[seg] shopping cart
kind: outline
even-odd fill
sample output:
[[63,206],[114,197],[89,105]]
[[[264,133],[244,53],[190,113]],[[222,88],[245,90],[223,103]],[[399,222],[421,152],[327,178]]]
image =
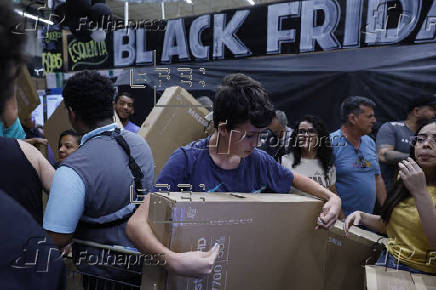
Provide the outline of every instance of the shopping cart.
[[[88,273],[84,273],[77,268],[73,260],[71,251],[65,258],[67,273],[66,282],[67,290],[140,290],[141,272],[139,271],[135,271],[131,269],[125,269],[130,276],[137,275],[137,279],[132,279],[139,282],[130,282],[114,280],[109,278]],[[123,248],[122,247],[105,245],[93,242],[74,239],[73,243],[81,244],[86,246],[90,246],[96,248],[109,250],[112,252],[120,254],[137,255],[141,255],[140,252]],[[109,265],[98,265],[101,267],[116,268]],[[119,272],[120,268],[115,269]]]

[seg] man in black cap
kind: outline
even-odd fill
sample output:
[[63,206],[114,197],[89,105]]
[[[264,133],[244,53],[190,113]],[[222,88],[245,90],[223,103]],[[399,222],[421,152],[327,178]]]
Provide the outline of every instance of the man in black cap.
[[410,145],[410,137],[414,135],[420,123],[425,120],[434,118],[436,115],[436,96],[432,95],[420,95],[413,100],[409,107],[407,118],[405,121],[393,122],[385,122],[380,128],[377,134],[376,139],[377,151],[381,169],[381,173],[386,185],[387,190],[391,187],[398,173],[397,163],[409,157]]

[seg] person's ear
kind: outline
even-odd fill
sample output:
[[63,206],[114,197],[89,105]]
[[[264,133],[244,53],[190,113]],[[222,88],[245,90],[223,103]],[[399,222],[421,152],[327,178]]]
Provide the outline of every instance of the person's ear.
[[77,120],[77,118],[76,114],[69,105],[67,108],[69,119],[70,117],[70,122],[72,123]]
[[356,118],[357,120],[357,116],[355,114],[351,113],[348,115],[348,122],[353,125],[355,125],[357,121]]
[[219,135],[223,136],[227,136],[229,133],[229,131],[227,127],[227,122],[221,122],[218,126],[218,131]]

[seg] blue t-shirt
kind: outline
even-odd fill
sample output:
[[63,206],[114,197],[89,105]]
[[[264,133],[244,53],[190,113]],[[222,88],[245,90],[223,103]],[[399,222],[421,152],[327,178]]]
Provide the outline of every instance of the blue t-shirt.
[[[291,188],[294,176],[290,170],[281,166],[272,157],[262,150],[256,149],[247,158],[242,158],[239,167],[234,169],[223,169],[217,166],[210,156],[208,147],[209,139],[201,139],[179,148],[172,154],[160,173],[158,178],[155,184],[166,184],[170,186],[170,191],[181,191],[182,188],[177,186],[179,184],[191,184],[193,192],[239,192],[246,193],[265,192],[288,193]],[[163,188],[155,187],[154,191],[167,190]],[[184,191],[189,190],[185,186]]]
[[124,128],[124,129],[129,131],[133,133],[137,133],[139,131],[140,127],[139,127],[135,124],[129,121],[125,127]]
[[336,169],[336,190],[342,200],[342,208],[346,216],[356,210],[358,210],[368,213],[373,213],[376,200],[376,184],[375,175],[380,174],[380,167],[378,162],[375,143],[370,137],[365,135],[361,137],[361,142],[357,151],[354,147],[345,137],[339,128],[338,130],[330,134],[330,138],[345,140],[332,145]]

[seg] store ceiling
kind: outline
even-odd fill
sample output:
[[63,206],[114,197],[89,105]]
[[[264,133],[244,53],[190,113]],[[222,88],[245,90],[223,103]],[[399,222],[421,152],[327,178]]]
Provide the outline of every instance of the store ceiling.
[[[192,4],[189,4],[182,0],[177,2],[165,3],[165,18],[169,19],[190,16],[211,13],[218,12],[222,10],[252,6],[245,0],[192,0]],[[129,3],[129,18],[138,20],[147,19],[162,19],[162,14],[161,3]],[[114,15],[118,16],[120,18],[124,18],[124,2],[119,0],[107,0],[107,4],[111,9]],[[253,0],[257,4],[275,2],[280,0]]]
[[[164,0],[167,1],[176,1],[174,2],[164,2],[165,19],[171,19],[217,12],[228,9],[234,9],[246,7],[251,7],[250,3],[246,0],[191,0],[192,4],[187,3],[186,0]],[[156,1],[158,3],[129,3],[129,19],[136,20],[158,19],[162,19],[162,8],[160,0],[127,0],[130,1],[136,2],[147,1],[152,2]],[[29,13],[41,15],[39,17],[49,17],[50,12],[45,9],[39,11],[38,7],[43,7],[46,0],[13,0],[19,5],[21,9]],[[124,17],[124,0],[106,0],[106,3],[110,8],[115,17],[123,19]],[[257,4],[276,2],[282,1],[284,0],[252,0]]]

